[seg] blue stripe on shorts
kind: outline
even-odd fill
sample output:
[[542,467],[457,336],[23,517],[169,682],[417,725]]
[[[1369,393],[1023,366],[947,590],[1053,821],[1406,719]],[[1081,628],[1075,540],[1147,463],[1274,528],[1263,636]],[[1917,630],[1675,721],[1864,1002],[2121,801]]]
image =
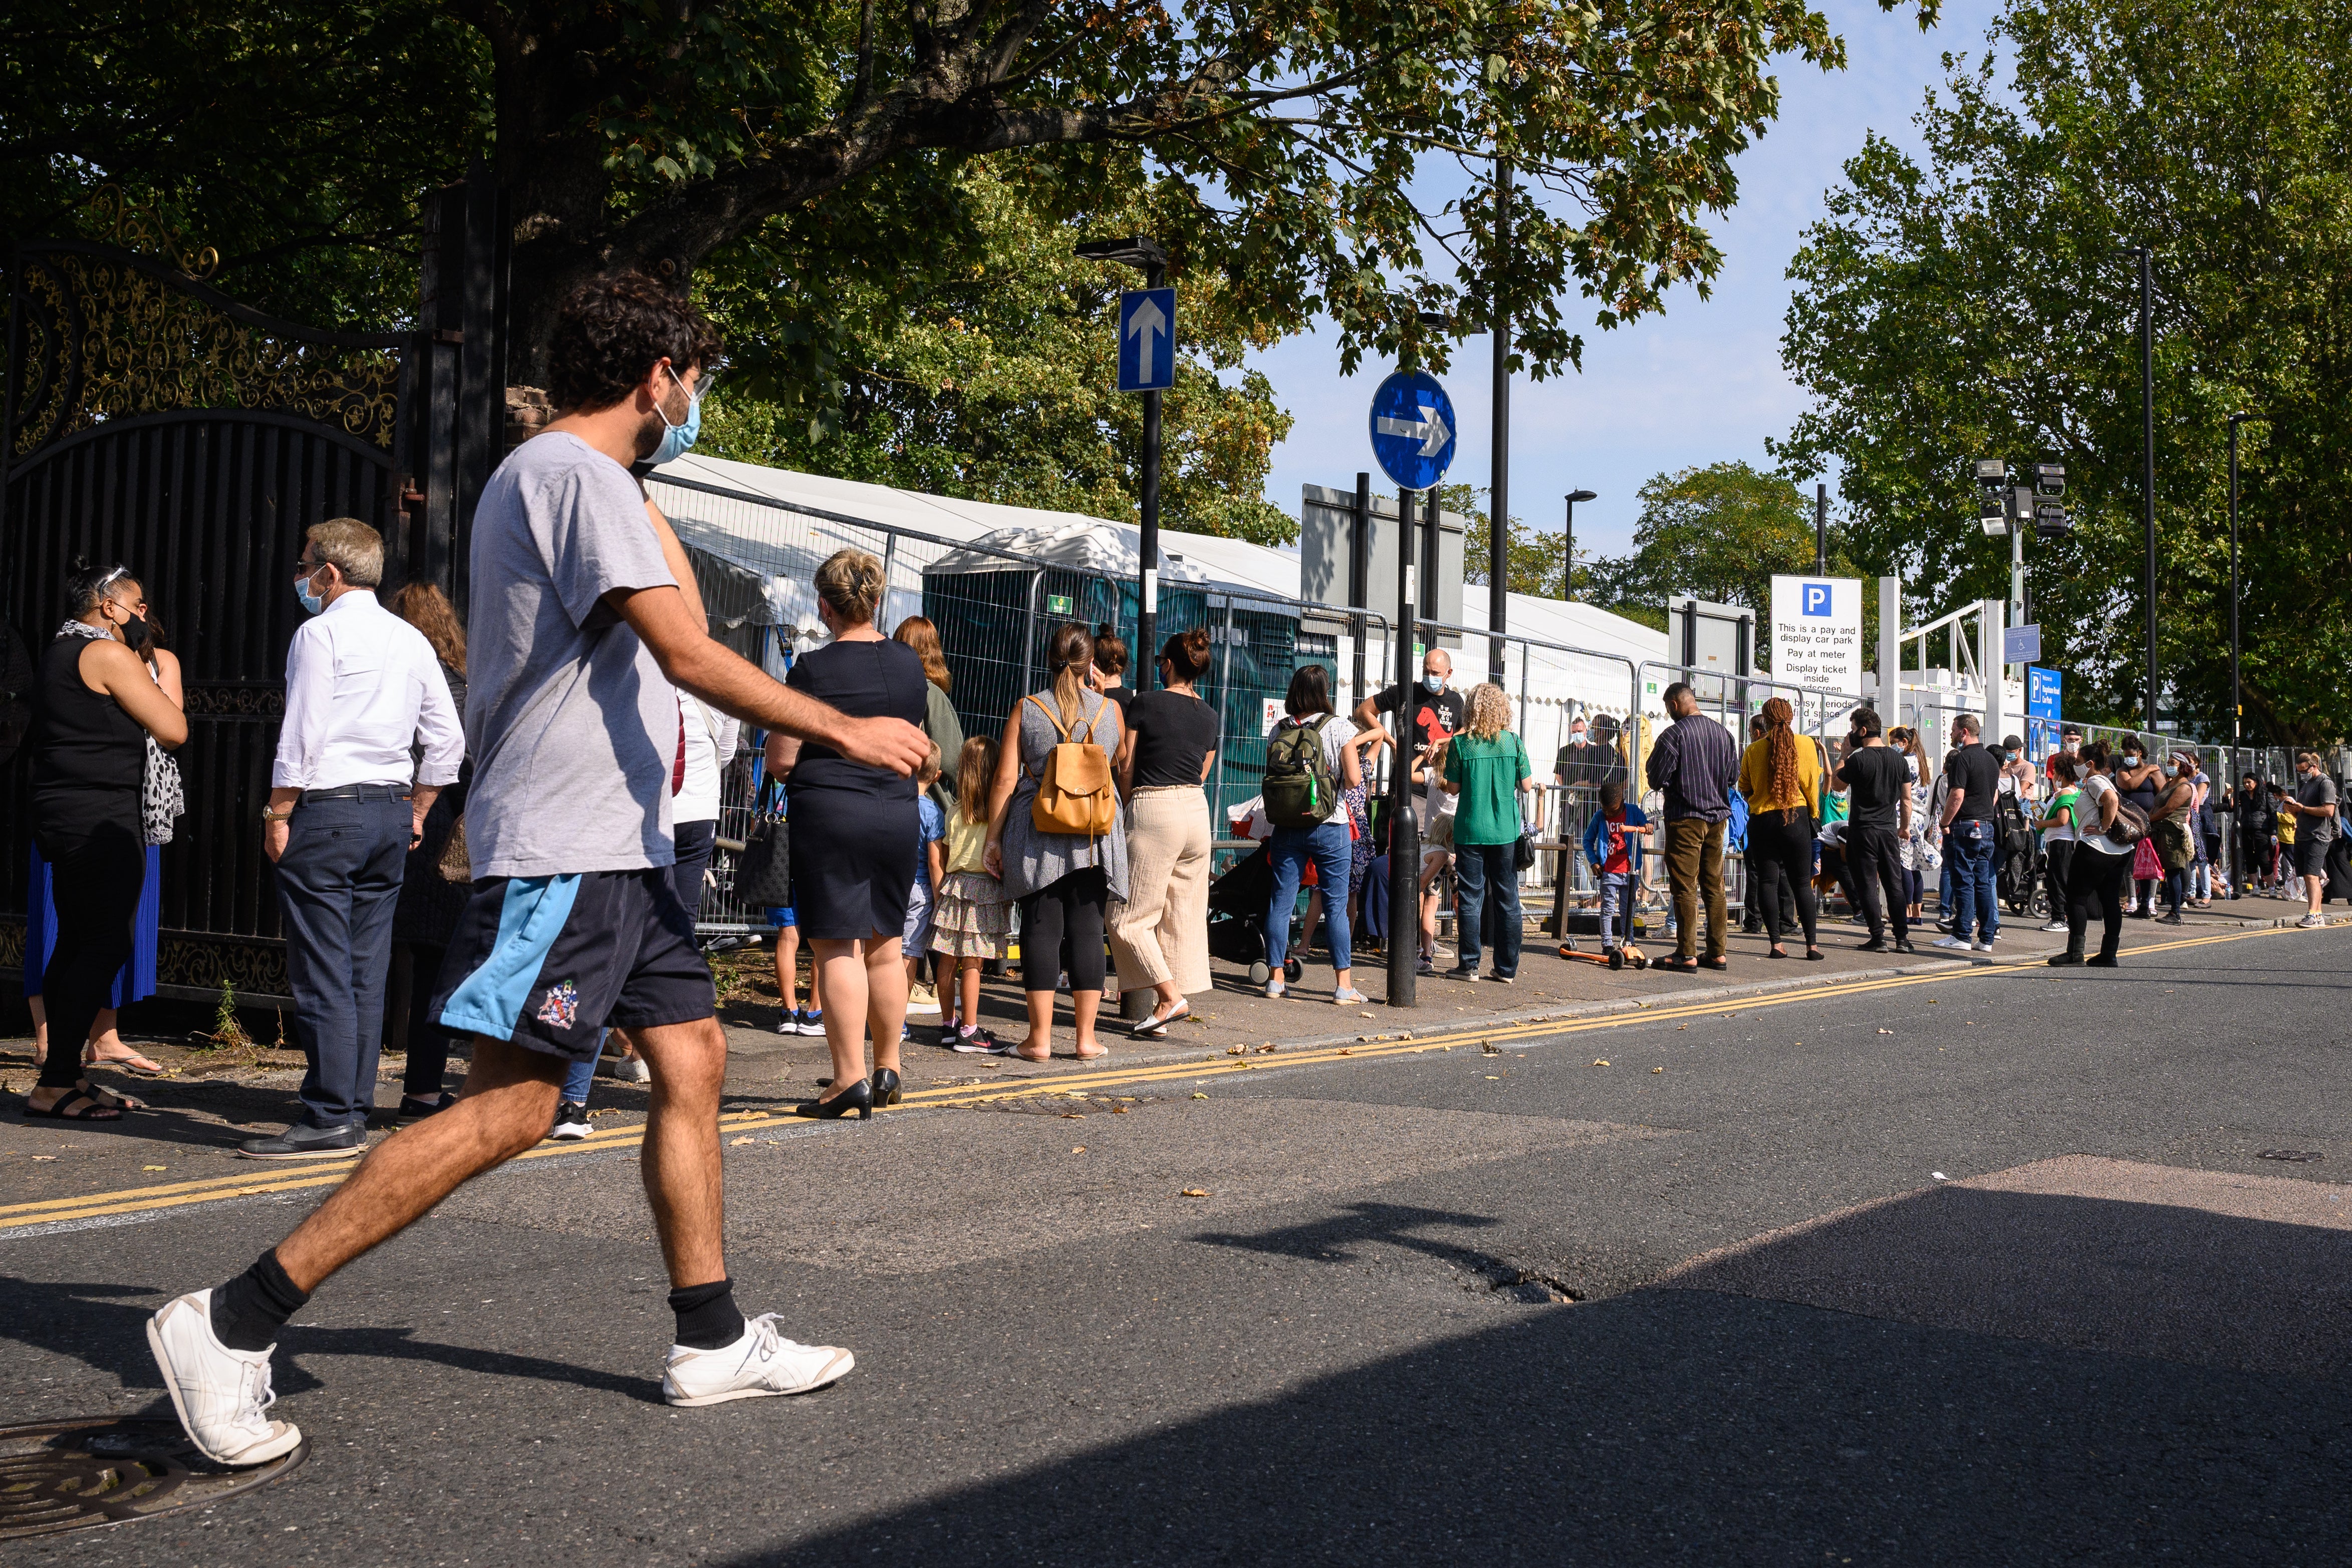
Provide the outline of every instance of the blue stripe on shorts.
[[452,992],[439,1019],[445,1029],[510,1040],[548,955],[570,917],[582,879],[576,873],[537,878],[509,878],[505,886],[496,942],[488,957]]

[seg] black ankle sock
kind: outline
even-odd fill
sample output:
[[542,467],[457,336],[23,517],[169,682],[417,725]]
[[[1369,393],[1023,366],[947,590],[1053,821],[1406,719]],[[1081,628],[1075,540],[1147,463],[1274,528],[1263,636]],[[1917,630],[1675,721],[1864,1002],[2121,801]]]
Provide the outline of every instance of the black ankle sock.
[[262,1255],[247,1270],[213,1290],[209,1318],[215,1336],[231,1349],[251,1352],[267,1349],[293,1313],[310,1299],[285,1274],[273,1249]]
[[669,1291],[668,1302],[677,1319],[676,1343],[691,1349],[716,1350],[734,1342],[742,1336],[745,1321],[731,1298],[731,1279]]

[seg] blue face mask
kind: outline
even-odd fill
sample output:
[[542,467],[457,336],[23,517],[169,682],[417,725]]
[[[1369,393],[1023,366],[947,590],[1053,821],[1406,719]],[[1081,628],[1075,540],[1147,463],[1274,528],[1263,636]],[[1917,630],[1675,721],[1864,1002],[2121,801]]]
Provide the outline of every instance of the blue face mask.
[[305,575],[295,580],[295,588],[301,604],[308,614],[315,616],[322,612],[326,603],[323,597],[311,591],[311,576]]
[[683,423],[670,424],[666,414],[657,405],[656,413],[663,419],[666,428],[663,439],[649,460],[655,466],[665,464],[683,456],[694,446],[698,435],[700,417],[700,389],[689,393],[689,410]]

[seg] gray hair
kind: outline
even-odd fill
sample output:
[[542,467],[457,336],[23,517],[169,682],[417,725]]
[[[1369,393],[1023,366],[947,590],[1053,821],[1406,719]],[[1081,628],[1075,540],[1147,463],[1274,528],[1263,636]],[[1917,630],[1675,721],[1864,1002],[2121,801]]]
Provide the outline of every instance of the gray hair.
[[306,531],[306,541],[311,545],[320,563],[335,566],[347,584],[373,589],[382,582],[384,550],[383,537],[376,529],[354,518],[338,518],[318,523]]

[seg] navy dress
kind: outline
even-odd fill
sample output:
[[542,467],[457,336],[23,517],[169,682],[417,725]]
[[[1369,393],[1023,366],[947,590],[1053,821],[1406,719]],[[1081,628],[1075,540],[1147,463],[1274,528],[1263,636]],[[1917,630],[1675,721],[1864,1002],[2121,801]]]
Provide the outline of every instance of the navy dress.
[[[919,852],[919,825],[915,781],[846,759],[827,744],[804,741],[786,784],[794,901],[798,927],[804,937],[832,940],[897,939],[902,931]],[[928,680],[919,655],[891,639],[829,643],[794,659],[785,684],[854,718],[896,717],[920,728],[926,720]]]

